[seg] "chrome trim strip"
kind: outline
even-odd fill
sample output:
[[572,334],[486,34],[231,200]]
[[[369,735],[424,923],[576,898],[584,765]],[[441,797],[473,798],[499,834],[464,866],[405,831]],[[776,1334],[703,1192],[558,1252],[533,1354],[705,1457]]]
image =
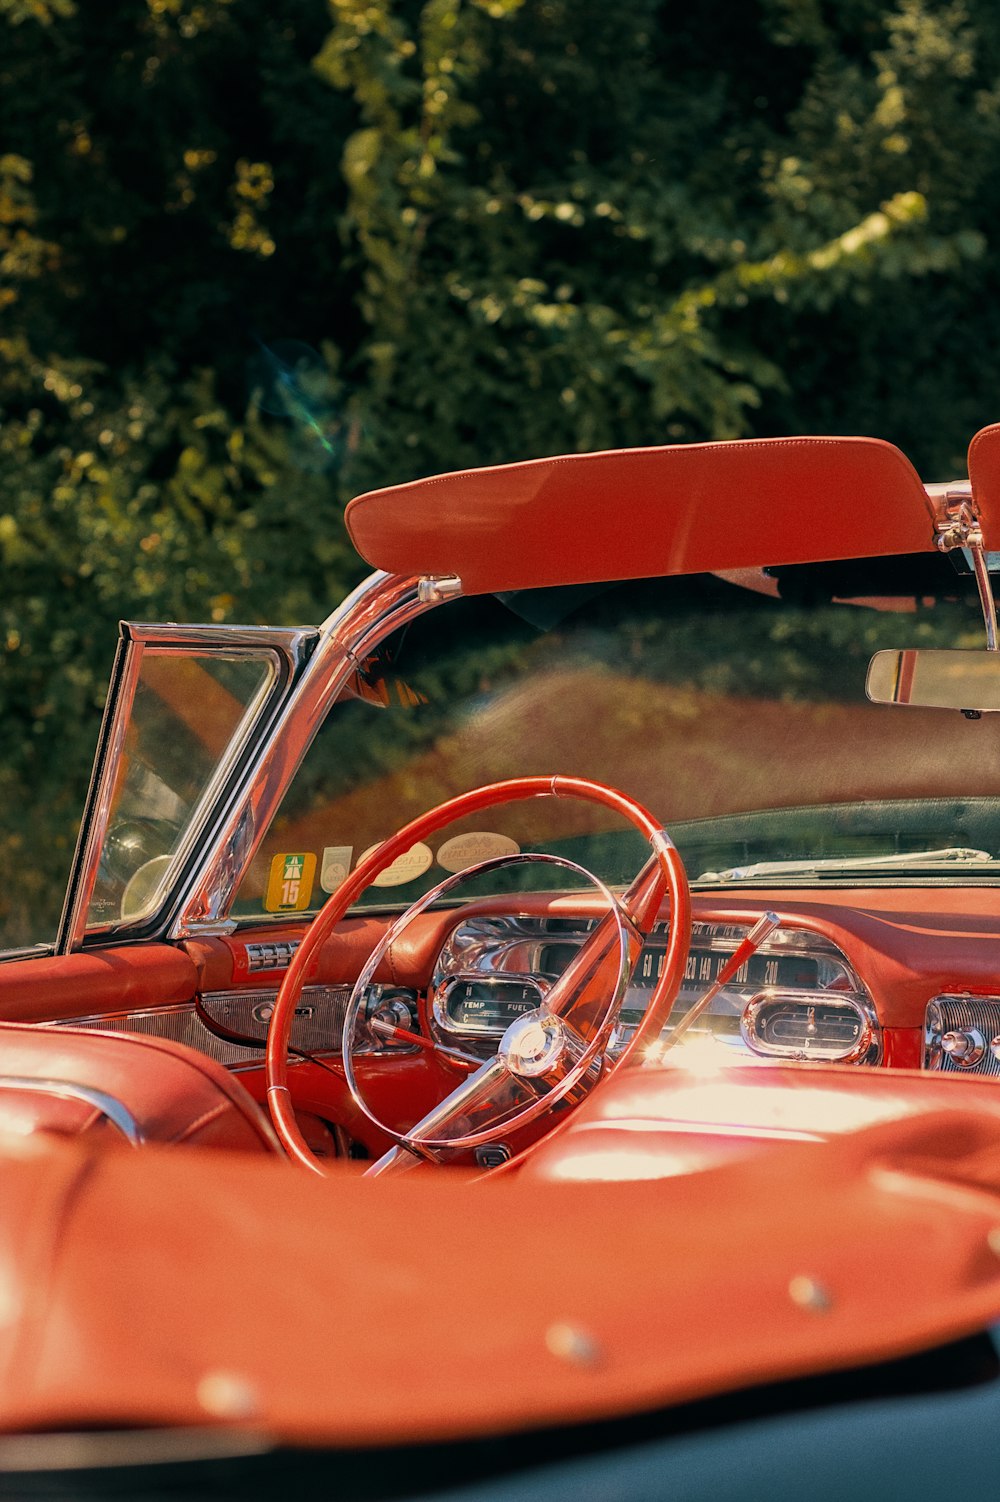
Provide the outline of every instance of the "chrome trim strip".
[[329,707],[363,659],[383,637],[433,607],[437,601],[421,601],[417,576],[402,577],[378,571],[360,584],[320,627],[318,646],[281,706],[260,760],[246,770],[238,789],[205,844],[207,852],[184,886],[168,937],[185,938],[191,925],[226,920],[234,893]]
[[67,953],[81,945],[99,866],[99,859],[106,835],[115,780],[141,668],[143,645],[134,642],[127,624],[121,621],[118,647],[100,732],[93,770],[54,951],[58,954]]
[[[233,1043],[207,1025],[193,1001],[157,1008],[134,1009],[130,1011],[94,1014],[83,1017],[66,1017],[38,1024],[40,1028],[69,1027],[121,1035],[135,1034],[180,1043],[214,1059],[232,1072],[260,1068],[267,1029],[261,1028],[261,1040],[252,1046]],[[251,994],[261,1002],[272,1001],[277,993],[273,991]],[[237,999],[251,993],[236,991],[231,994]],[[228,999],[230,993],[219,993]]]
[[71,1081],[9,1076],[0,1076],[0,1089],[52,1095],[58,1098],[76,1101],[90,1106],[97,1110],[135,1147],[145,1140],[135,1118],[123,1103],[105,1092]]

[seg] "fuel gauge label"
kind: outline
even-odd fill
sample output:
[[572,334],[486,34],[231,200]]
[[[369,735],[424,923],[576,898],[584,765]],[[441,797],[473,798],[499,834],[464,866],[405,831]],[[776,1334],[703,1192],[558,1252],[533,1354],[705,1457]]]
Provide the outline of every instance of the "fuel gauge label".
[[449,1023],[458,1030],[501,1035],[516,1018],[536,1009],[541,1001],[541,991],[533,981],[497,979],[456,981],[447,992],[446,1012]]

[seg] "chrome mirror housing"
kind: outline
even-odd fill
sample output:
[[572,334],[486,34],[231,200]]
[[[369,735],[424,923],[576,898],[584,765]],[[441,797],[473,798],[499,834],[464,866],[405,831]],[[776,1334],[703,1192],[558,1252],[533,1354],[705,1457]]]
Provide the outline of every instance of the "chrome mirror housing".
[[975,716],[981,713],[1000,711],[1000,652],[986,650],[907,649],[877,651],[869,665],[865,691],[870,701],[878,704],[919,706],[959,710]]

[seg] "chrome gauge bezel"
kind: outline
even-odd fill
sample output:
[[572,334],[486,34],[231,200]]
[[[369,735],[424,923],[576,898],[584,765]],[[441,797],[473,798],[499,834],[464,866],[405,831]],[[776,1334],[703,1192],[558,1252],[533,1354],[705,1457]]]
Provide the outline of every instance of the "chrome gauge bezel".
[[453,1037],[472,1038],[496,1038],[503,1035],[508,1023],[491,1025],[472,1021],[460,1022],[453,1017],[450,1008],[451,997],[459,987],[474,985],[484,988],[494,987],[497,991],[515,986],[532,989],[535,994],[534,1006],[540,1005],[548,989],[536,976],[506,973],[497,976],[457,975],[433,992],[431,1015],[436,1026],[443,1033]]
[[[881,1057],[881,1031],[875,1010],[867,998],[856,994],[774,987],[759,992],[747,1003],[740,1021],[740,1030],[744,1043],[753,1053],[769,1058],[800,1061],[877,1064]],[[812,1009],[819,1007],[853,1013],[860,1025],[858,1037],[846,1047],[838,1048],[819,1041],[813,1046],[775,1045],[763,1036],[763,1021],[769,1009],[782,1006]]]
[[[812,1001],[848,1004],[864,1018],[863,1038],[840,1058],[842,1062],[871,1064],[882,1057],[882,1037],[873,1000],[847,957],[831,938],[808,929],[783,925],[764,942],[752,967],[724,988],[692,1029],[692,1035],[710,1033],[738,1057],[794,1058],[802,1052],[754,1047],[740,1027],[747,1003],[767,991],[800,991]],[[446,939],[434,970],[428,999],[431,1031],[440,1042],[472,1046],[499,1037],[502,1028],[456,1023],[448,1015],[447,1002],[456,984],[497,981],[536,982],[543,994],[556,976],[544,970],[545,954],[556,946],[579,947],[598,920],[587,916],[540,915],[513,912],[504,914],[471,914],[461,919]],[[670,1025],[683,1017],[749,932],[752,922],[697,920],[692,927],[692,953]],[[640,1020],[666,946],[669,925],[658,922],[640,958],[624,1004],[621,1021],[607,1050],[613,1054],[626,1046]],[[816,976],[815,987],[780,983],[795,959],[805,960]]]

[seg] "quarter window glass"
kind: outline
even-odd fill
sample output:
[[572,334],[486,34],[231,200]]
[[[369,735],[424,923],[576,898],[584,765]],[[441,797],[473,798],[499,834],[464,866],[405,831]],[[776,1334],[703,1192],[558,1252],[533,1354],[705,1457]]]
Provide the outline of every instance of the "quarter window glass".
[[271,657],[205,654],[146,647],[111,802],[110,817],[88,915],[88,927],[140,917],[155,908],[185,830],[218,770],[236,753],[246,731],[274,681],[277,665]]

